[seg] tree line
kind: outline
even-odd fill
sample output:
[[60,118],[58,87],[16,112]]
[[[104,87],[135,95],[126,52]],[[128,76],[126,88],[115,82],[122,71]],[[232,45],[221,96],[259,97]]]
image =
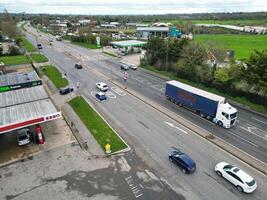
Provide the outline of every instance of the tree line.
[[157,37],[149,38],[146,48],[146,57],[141,61],[141,65],[146,66],[153,66],[157,69],[172,72],[176,77],[188,80],[195,83],[200,83],[205,86],[215,88],[221,92],[234,96],[245,97],[251,101],[258,104],[267,105],[267,50],[252,52],[249,58],[241,62],[236,62],[232,59],[228,64],[223,67],[215,63],[206,62],[213,59],[216,57],[217,62],[223,62],[226,56],[226,52],[222,49],[218,48],[213,44],[205,45],[183,39],[165,39]]

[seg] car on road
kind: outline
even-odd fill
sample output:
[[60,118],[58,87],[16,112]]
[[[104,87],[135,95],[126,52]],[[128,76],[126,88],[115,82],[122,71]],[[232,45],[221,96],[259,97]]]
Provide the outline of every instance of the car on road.
[[95,97],[99,100],[101,101],[106,100],[107,100],[107,98],[105,94],[106,93],[101,92],[97,92],[99,93],[96,93]]
[[121,70],[128,70],[129,69],[129,65],[125,64],[121,64],[120,66]]
[[220,176],[224,178],[230,182],[236,187],[238,191],[242,192],[249,193],[253,192],[257,187],[257,184],[255,180],[249,175],[248,174],[237,167],[229,164],[225,162],[219,162],[215,167],[215,172]]
[[77,63],[75,65],[76,70],[77,69],[82,69],[83,67],[81,64]]
[[196,169],[196,165],[194,161],[186,154],[177,149],[173,149],[169,154],[169,160],[174,163],[179,167],[182,169],[183,173],[193,173]]
[[130,69],[137,70],[137,66],[133,64],[130,64],[128,65]]
[[41,44],[37,44],[37,48],[40,49],[42,49],[42,45]]
[[74,89],[69,87],[65,87],[67,88],[61,88],[59,91],[60,94],[63,95],[70,93],[74,91]]
[[29,129],[27,128],[23,128],[25,129],[21,129],[17,131],[17,140],[18,146],[22,146],[26,145],[30,143],[31,133]]
[[104,92],[105,92],[109,89],[108,88],[107,84],[106,84],[102,82],[98,82],[97,84],[96,82],[96,87],[100,90]]

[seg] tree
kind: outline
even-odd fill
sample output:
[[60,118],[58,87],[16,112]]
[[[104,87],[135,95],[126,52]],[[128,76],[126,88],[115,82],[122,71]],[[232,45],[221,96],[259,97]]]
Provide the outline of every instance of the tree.
[[8,12],[5,8],[3,15],[1,19],[1,24],[0,22],[1,29],[4,35],[6,35],[10,37],[15,37],[17,34],[17,30],[15,22],[12,17]]
[[244,68],[243,73],[244,78],[245,78],[248,83],[256,86],[259,92],[261,90],[267,93],[267,50],[262,50],[264,51],[255,51],[251,54],[249,58],[246,62],[246,68]]
[[[184,46],[181,57],[176,64],[175,69],[176,67],[176,72],[178,77],[186,78],[192,81],[207,81],[203,79],[212,80],[211,73],[212,75],[211,70],[208,65],[207,67],[206,61],[207,55],[205,48],[200,45],[200,44],[192,42],[188,44],[190,45]],[[207,73],[208,78],[207,76],[205,79],[205,75],[203,72]]]
[[147,60],[150,65],[156,65],[160,68],[163,67],[163,63],[165,63],[166,53],[166,43],[163,38],[157,37],[153,37],[149,39],[146,45],[146,49],[147,51],[146,56],[147,54]]

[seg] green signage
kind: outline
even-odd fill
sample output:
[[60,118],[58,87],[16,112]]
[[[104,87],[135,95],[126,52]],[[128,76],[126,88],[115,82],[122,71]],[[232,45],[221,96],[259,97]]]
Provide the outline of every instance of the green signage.
[[8,86],[4,86],[0,87],[0,92],[7,91],[11,90],[10,89],[10,87]]

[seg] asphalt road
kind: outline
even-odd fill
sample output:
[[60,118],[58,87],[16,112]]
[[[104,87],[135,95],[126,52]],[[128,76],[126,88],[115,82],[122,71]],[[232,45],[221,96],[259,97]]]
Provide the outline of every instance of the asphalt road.
[[[68,52],[69,45],[55,42],[53,47],[48,47],[44,45],[43,53],[51,59],[62,71],[67,73],[68,77],[74,85],[78,80],[81,84],[81,89],[77,92],[83,95],[90,100],[95,107],[112,123],[122,136],[136,151],[147,164],[155,169],[158,176],[167,181],[177,193],[183,196],[187,199],[234,199],[267,199],[267,192],[265,189],[267,186],[267,178],[263,175],[239,160],[208,142],[170,119],[169,118],[122,91],[108,81],[109,75],[113,74],[113,78],[120,80],[122,74],[118,69],[109,70],[105,69],[106,57],[87,50],[85,55],[80,58],[79,51],[73,49],[84,49],[77,47],[73,47]],[[238,192],[231,184],[217,176],[214,172],[214,165],[221,161],[226,161],[236,165],[243,169],[255,178],[258,184],[258,190],[249,196]],[[172,145],[188,153],[197,162],[197,171],[191,175],[185,175],[175,166],[169,163],[167,156]],[[95,83],[99,81],[105,81],[111,89],[108,94],[108,101],[101,103],[94,98],[95,91]],[[80,60],[84,64],[85,68],[81,70],[74,69],[74,63]],[[144,85],[136,81],[136,88],[143,92]],[[161,91],[160,88],[155,90],[147,89],[152,96],[155,91]],[[208,122],[200,120],[199,125],[208,123],[208,127],[212,125]],[[138,71],[136,72],[129,72],[131,79],[135,73],[143,73]],[[157,83],[157,78],[149,75],[145,74]],[[161,95],[156,95],[155,100],[165,98]],[[190,114],[192,119],[199,116]],[[127,86],[133,87],[130,80]],[[164,101],[167,106],[172,105]],[[212,126],[213,129],[221,127]],[[102,64],[101,58],[104,60]],[[101,73],[103,69],[105,73]],[[184,113],[191,113],[187,111]],[[173,124],[173,126],[168,125]]]
[[[241,149],[245,152],[266,163],[267,163],[267,119],[261,116],[238,107],[238,119],[235,127],[228,129],[224,129],[209,121],[202,118],[188,109],[178,107],[167,100],[164,95],[165,80],[154,76],[141,69],[137,70],[138,71],[129,70],[128,73],[127,87],[132,89],[169,109],[175,112],[179,115],[226,141],[231,144]],[[123,83],[123,73],[120,69],[118,60],[104,56],[99,53],[90,51],[90,50],[66,43],[65,44],[57,44],[59,49],[64,49],[66,55],[71,52],[72,55],[74,55],[76,62],[82,62],[88,66],[96,69],[111,78],[119,82]]]

